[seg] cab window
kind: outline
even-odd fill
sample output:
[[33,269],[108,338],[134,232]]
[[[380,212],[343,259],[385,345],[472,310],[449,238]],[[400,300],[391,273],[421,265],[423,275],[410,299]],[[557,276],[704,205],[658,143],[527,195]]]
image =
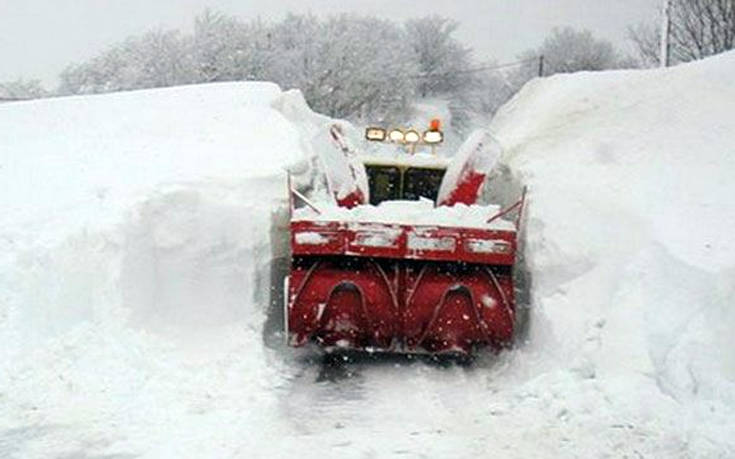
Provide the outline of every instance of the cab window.
[[370,203],[376,205],[383,201],[400,199],[401,195],[401,172],[399,168],[391,166],[374,166],[370,165],[366,167],[369,183]]
[[436,201],[441,182],[445,174],[445,170],[437,169],[409,168],[404,173],[404,178],[403,199],[410,200],[419,200],[421,197]]
[[368,176],[370,193],[370,203],[375,205],[387,200],[417,200],[421,197],[436,201],[440,185],[445,173],[444,169],[417,168],[413,167],[401,168],[394,166],[366,165],[366,171]]

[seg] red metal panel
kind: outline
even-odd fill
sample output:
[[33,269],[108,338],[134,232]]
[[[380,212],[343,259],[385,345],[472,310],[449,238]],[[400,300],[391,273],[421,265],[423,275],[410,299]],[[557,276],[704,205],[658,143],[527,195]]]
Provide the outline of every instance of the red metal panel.
[[368,200],[363,191],[359,189],[357,189],[349,194],[341,198],[336,195],[337,205],[346,208],[351,209],[359,205],[366,204]]
[[[514,264],[517,247],[516,235],[515,231],[504,231],[464,228],[460,230],[461,237],[459,238],[460,248],[459,253],[461,254],[459,259],[466,262],[490,265],[505,265],[509,266]],[[507,250],[495,252],[479,252],[473,249],[472,245],[479,241],[485,241],[502,242],[507,246]]]
[[[514,313],[514,304],[512,294],[503,287],[510,281],[509,276],[496,276],[493,272],[481,267],[471,267],[458,273],[448,269],[441,265],[427,265],[417,274],[411,277],[412,287],[407,303],[404,327],[407,349],[411,351],[422,349],[432,352],[446,352],[451,351],[469,353],[474,345],[491,345],[497,347],[509,342],[512,336]],[[502,278],[502,283],[497,279]]]
[[295,221],[291,223],[291,243],[292,253],[296,255],[336,255],[343,254],[345,249],[345,234],[339,223],[333,222],[326,223],[320,222]]
[[356,349],[374,348],[390,350],[400,324],[398,303],[394,285],[380,266],[369,260],[352,259],[336,261],[316,260],[296,264],[292,267],[288,296],[289,343],[299,347],[312,338],[323,346]]
[[468,164],[464,166],[466,167],[462,170],[460,178],[457,182],[455,188],[453,188],[447,197],[439,202],[438,205],[442,206],[452,206],[460,203],[470,205],[474,204],[477,200],[485,181],[486,173],[476,171],[470,168]]
[[[291,225],[291,234],[292,252],[296,255],[345,255],[361,257],[422,260],[430,261],[465,262],[490,265],[511,265],[515,262],[516,242],[515,231],[506,231],[469,228],[457,228],[397,225],[389,225],[374,223],[347,224],[338,222],[293,221]],[[381,239],[391,239],[390,244],[381,244]]]
[[290,343],[297,347],[313,340],[328,348],[335,347],[363,350],[371,349],[397,352],[470,353],[474,347],[488,345],[498,348],[509,343],[512,337],[515,305],[512,279],[508,269],[496,272],[484,266],[460,266],[455,264],[396,261],[377,262],[369,259],[347,257],[339,260],[299,259],[294,262],[288,295],[288,316]]
[[348,225],[344,230],[346,242],[344,254],[354,256],[384,258],[403,258],[405,255],[405,231],[401,226],[397,225],[359,224]]

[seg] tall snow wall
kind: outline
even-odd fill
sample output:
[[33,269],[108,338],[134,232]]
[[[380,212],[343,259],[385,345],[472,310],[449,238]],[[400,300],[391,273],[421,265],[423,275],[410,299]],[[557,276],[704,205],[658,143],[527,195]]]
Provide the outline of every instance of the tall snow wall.
[[[267,412],[272,399],[262,390],[280,378],[266,360],[262,334],[271,291],[271,260],[287,256],[282,238],[287,201],[285,168],[308,180],[314,166],[313,138],[329,120],[310,111],[299,92],[284,92],[271,83],[236,83],[193,86],[4,104],[0,109],[0,340],[0,430],[27,432],[27,424],[86,424],[109,415],[127,417],[132,427],[165,412],[187,416],[187,404],[177,404],[182,392],[199,393],[209,386],[261,394],[256,401],[233,396],[243,413],[252,410]],[[39,452],[40,457],[84,449],[85,440],[68,439]],[[151,457],[168,457],[167,445],[158,445]],[[0,454],[16,451],[13,443]],[[32,448],[21,454],[33,458]],[[179,435],[163,435],[174,442]]]
[[708,59],[667,69],[583,73],[533,80],[500,111],[491,126],[505,150],[503,161],[514,179],[530,186],[525,250],[533,287],[528,341],[525,352],[538,359],[538,368],[569,370],[584,377],[605,381],[612,394],[626,394],[628,409],[643,417],[669,419],[653,400],[671,398],[686,413],[677,420],[693,430],[689,442],[705,456],[715,431],[735,430],[735,281],[735,115],[735,51]]

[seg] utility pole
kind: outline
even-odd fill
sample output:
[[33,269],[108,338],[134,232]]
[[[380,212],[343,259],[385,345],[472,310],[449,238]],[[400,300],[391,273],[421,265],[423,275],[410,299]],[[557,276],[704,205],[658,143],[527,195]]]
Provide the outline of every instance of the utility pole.
[[664,0],[663,6],[662,17],[663,23],[661,29],[661,36],[660,63],[661,67],[668,67],[670,64],[670,48],[669,41],[671,25],[671,21],[670,17],[671,13],[671,0]]
[[540,55],[539,57],[538,74],[539,77],[543,77],[544,73],[544,55]]

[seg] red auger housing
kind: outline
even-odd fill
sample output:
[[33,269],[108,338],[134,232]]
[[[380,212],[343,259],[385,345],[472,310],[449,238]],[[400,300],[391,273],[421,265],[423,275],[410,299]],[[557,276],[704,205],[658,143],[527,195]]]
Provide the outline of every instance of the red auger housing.
[[[340,151],[352,179],[332,178],[334,201],[332,205],[316,204],[291,187],[290,241],[292,258],[290,272],[285,281],[285,325],[288,344],[299,347],[313,341],[327,350],[340,349],[405,353],[455,353],[469,355],[476,347],[489,346],[498,349],[512,342],[515,317],[513,273],[517,248],[517,230],[525,196],[508,209],[476,204],[488,172],[499,159],[499,146],[487,132],[475,133],[452,160],[421,154],[386,157],[358,157],[347,145],[338,128],[333,126],[332,139]],[[516,209],[518,217],[512,222],[501,218]],[[304,201],[305,207],[294,209],[296,201]],[[359,177],[367,177],[367,188]]]

